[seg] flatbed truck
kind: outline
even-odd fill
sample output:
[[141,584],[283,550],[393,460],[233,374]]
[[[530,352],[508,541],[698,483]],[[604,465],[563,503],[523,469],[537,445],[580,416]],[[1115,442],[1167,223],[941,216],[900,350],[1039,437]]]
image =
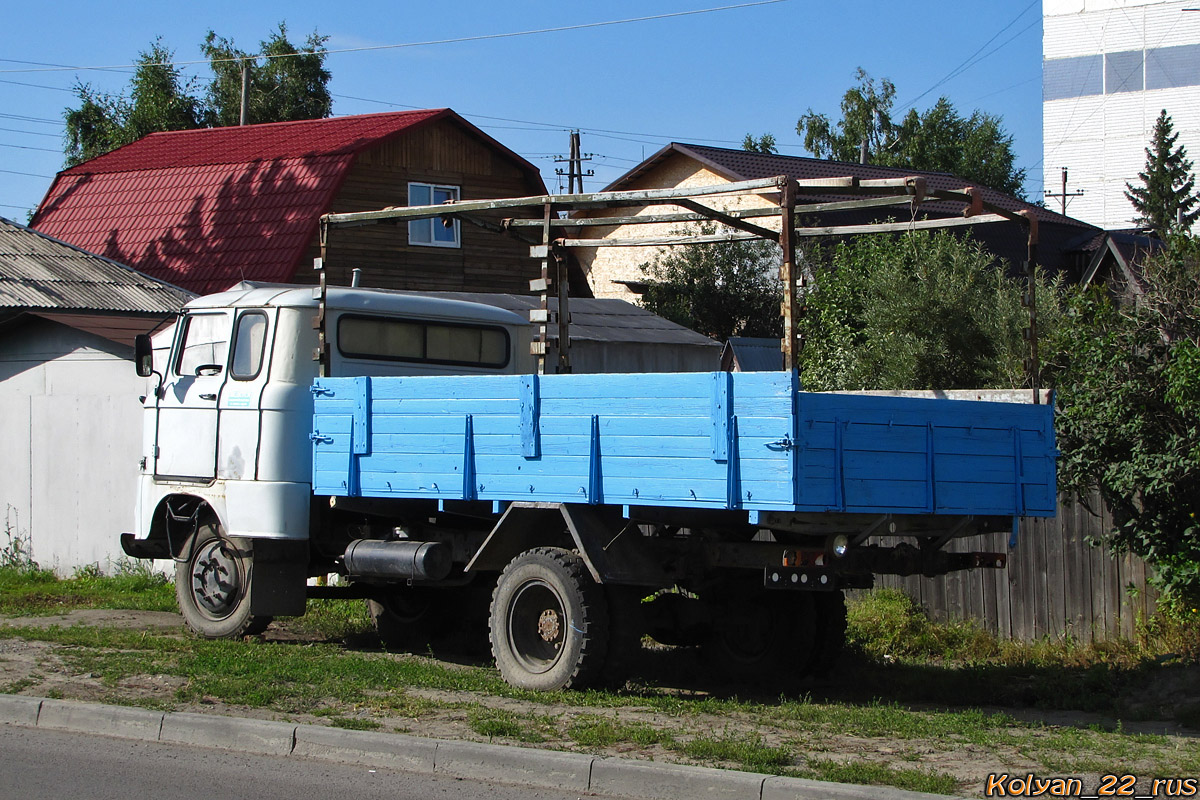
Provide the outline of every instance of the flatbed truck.
[[[131,557],[174,560],[178,601],[188,627],[203,637],[236,637],[262,631],[275,616],[301,615],[309,597],[343,594],[366,598],[376,629],[391,647],[421,648],[429,636],[483,619],[499,672],[511,685],[542,691],[613,683],[647,634],[665,644],[700,645],[733,678],[800,675],[829,669],[845,637],[844,590],[871,586],[877,574],[928,575],[1005,566],[1005,553],[948,551],[949,542],[987,531],[1015,529],[1023,516],[1052,516],[1056,508],[1054,423],[1049,405],[803,392],[795,372],[534,375],[528,323],[513,313],[480,304],[382,290],[249,285],[189,302],[177,321],[168,351],[156,353],[148,336],[136,343],[138,373],[149,378],[135,531],[121,535],[123,550]],[[340,587],[315,585],[314,577],[341,575]],[[321,371],[312,354],[324,346],[328,365]],[[323,342],[311,323],[320,310]]]

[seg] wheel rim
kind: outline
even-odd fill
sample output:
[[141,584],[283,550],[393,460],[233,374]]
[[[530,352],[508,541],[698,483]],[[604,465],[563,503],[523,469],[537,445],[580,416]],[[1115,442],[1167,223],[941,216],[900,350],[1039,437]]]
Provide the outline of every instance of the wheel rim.
[[549,671],[561,657],[569,623],[563,599],[555,589],[543,581],[531,581],[524,584],[515,592],[507,614],[507,631],[511,651],[523,668],[529,672],[539,674]]
[[218,620],[229,616],[237,605],[243,591],[243,582],[239,560],[226,542],[216,538],[202,545],[192,559],[191,580],[192,593],[196,608],[209,619]]

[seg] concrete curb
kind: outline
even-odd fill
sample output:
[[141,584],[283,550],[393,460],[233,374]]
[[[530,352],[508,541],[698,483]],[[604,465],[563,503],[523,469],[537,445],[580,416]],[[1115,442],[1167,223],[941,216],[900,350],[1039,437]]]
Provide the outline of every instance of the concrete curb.
[[273,755],[304,757],[535,787],[660,800],[893,800],[952,800],[941,796],[883,787],[839,784],[726,770],[471,742],[437,740],[398,734],[359,731],[192,713],[163,713],[134,708],[0,694],[0,723]]
[[36,726],[42,702],[40,698],[11,695],[0,695],[0,724],[11,724],[26,727]]
[[438,743],[432,740],[400,734],[381,735],[377,733],[307,725],[297,725],[293,755],[371,766],[380,766],[413,772],[430,773],[435,772],[435,755]]
[[438,741],[435,760],[435,772],[458,777],[478,779],[482,776],[504,783],[566,790],[589,791],[594,757],[582,754],[459,741]]
[[116,737],[156,741],[160,738],[164,714],[140,708],[75,703],[58,700],[49,699],[42,701],[36,726],[85,733],[100,733]]
[[709,768],[650,762],[643,762],[611,758],[597,758],[593,766],[593,779],[590,789],[598,793],[669,800],[677,798],[706,798],[736,800],[747,798],[760,798],[765,775]]
[[190,713],[169,713],[164,716],[160,741],[242,751],[270,755],[291,755],[294,746],[296,725],[269,721]]

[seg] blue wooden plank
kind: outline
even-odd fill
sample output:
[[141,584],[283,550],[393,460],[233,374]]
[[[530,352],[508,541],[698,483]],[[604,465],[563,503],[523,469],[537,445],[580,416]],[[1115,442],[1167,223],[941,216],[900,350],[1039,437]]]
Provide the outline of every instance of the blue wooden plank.
[[738,418],[736,414],[729,417],[727,428],[726,469],[726,508],[735,509],[741,506],[741,474],[740,469],[741,459],[739,454],[740,444],[738,437]]
[[507,415],[519,420],[520,414],[520,400],[515,396],[504,398],[467,398],[448,396],[443,398],[429,397],[420,397],[401,399],[374,399],[375,414],[383,414],[430,415],[448,415],[460,417],[467,413],[484,412],[495,415]]
[[728,456],[729,434],[730,420],[732,416],[733,373],[727,372],[712,373],[711,444],[712,459],[723,462]]
[[[380,492],[382,496],[455,496],[446,486],[456,483],[458,495],[500,500],[528,497],[574,503],[603,496],[605,502],[675,504],[684,506],[795,509],[836,506],[897,512],[960,509],[967,513],[1004,513],[993,495],[1008,491],[1008,507],[1018,504],[1018,486],[1029,514],[1053,504],[1053,434],[1049,409],[963,402],[797,393],[792,373],[740,373],[715,375],[544,376],[537,381],[537,414],[531,412],[529,376],[449,376],[374,379],[370,382],[368,436],[363,431],[349,379],[322,379],[314,396],[314,430],[324,430],[330,441],[314,444],[314,481],[334,491],[351,491],[355,480],[354,450],[362,493]],[[721,422],[737,416],[737,443],[730,449],[728,422],[724,430],[726,463],[719,464]],[[530,456],[531,435],[536,434],[537,456]]]
[[353,453],[358,454],[370,453],[371,407],[371,378],[365,375],[353,378],[352,388],[354,403],[353,430]]
[[476,496],[476,484],[475,479],[476,461],[474,448],[473,425],[473,416],[468,413],[465,417],[465,429],[463,451],[463,486],[462,497],[466,500],[473,500]]
[[540,434],[539,380],[537,375],[524,375],[520,377],[521,401],[521,453],[527,458],[537,458],[540,452],[539,440]]
[[603,502],[603,472],[601,462],[601,450],[599,417],[593,414],[591,428],[587,499],[589,503],[594,505]]

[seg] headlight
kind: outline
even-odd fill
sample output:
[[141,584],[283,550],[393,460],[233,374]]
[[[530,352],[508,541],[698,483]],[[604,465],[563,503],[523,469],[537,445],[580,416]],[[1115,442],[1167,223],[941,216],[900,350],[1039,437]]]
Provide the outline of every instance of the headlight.
[[838,534],[832,538],[832,552],[839,557],[844,556],[847,551],[849,542],[847,535]]

